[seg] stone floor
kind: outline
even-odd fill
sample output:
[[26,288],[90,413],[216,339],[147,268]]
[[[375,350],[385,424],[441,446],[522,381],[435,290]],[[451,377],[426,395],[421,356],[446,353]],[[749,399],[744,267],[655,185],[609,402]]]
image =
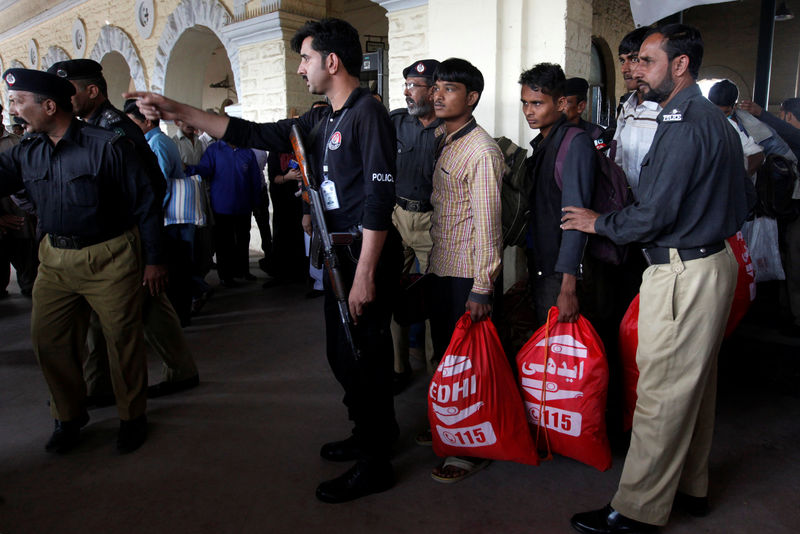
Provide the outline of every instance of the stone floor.
[[[75,534],[414,533],[568,533],[571,514],[604,505],[615,491],[625,450],[615,450],[613,468],[602,473],[561,456],[537,468],[498,461],[472,478],[451,486],[437,484],[428,475],[436,460],[430,448],[415,446],[413,437],[425,423],[426,374],[419,369],[410,388],[395,398],[401,433],[394,460],[399,482],[393,490],[342,505],[325,505],[314,498],[316,484],[339,474],[346,466],[325,462],[317,455],[321,443],[349,435],[338,384],[332,378],[323,355],[320,299],[306,301],[302,285],[262,289],[259,282],[232,289],[220,288],[186,333],[200,369],[201,385],[194,390],[149,402],[150,436],[142,448],[129,456],[115,455],[114,444],[118,422],[114,407],[94,411],[78,448],[65,456],[51,456],[42,449],[52,429],[45,385],[28,341],[30,302],[10,287],[11,296],[0,301],[0,534]],[[800,386],[800,340],[780,336],[767,304],[754,308],[721,355],[718,419],[711,461],[711,516],[698,520],[675,510],[665,533],[800,533]],[[159,363],[150,356],[151,381],[158,377]]]

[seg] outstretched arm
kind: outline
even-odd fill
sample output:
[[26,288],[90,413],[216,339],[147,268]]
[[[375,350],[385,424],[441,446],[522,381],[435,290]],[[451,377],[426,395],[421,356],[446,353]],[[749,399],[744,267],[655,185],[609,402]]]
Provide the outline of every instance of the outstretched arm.
[[127,99],[133,98],[137,99],[137,104],[142,114],[149,119],[180,120],[206,132],[214,138],[222,138],[228,126],[229,118],[204,111],[198,108],[176,101],[155,93],[139,91],[124,93],[123,97]]

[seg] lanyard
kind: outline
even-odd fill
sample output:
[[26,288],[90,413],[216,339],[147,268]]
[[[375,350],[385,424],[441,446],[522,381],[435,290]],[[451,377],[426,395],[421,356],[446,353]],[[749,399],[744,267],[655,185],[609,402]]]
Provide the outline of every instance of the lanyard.
[[323,167],[324,179],[327,180],[328,158],[328,148],[330,144],[331,139],[336,132],[339,125],[350,108],[345,108],[342,112],[334,127],[330,137],[328,137],[327,131],[330,120],[326,120],[325,127],[324,138],[326,139],[324,152],[323,163]]

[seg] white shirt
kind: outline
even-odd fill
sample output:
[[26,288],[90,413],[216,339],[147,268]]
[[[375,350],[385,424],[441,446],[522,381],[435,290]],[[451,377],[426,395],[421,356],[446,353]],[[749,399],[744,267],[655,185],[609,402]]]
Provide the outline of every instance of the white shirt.
[[763,148],[757,144],[753,137],[749,135],[741,129],[735,121],[728,117],[728,121],[736,131],[740,138],[744,155],[744,166],[746,171],[748,168],[748,157],[763,152]]
[[623,105],[617,120],[617,127],[614,137],[616,144],[616,151],[615,162],[622,168],[633,191],[634,197],[638,197],[638,187],[641,164],[651,145],[658,126],[657,118],[662,108],[655,102],[648,101],[638,104],[637,95],[635,91]]

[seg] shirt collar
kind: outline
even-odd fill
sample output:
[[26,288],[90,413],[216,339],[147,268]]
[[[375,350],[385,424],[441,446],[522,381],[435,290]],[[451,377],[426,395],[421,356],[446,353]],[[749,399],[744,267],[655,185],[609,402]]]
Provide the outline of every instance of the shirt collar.
[[[454,143],[454,142],[470,133],[477,125],[476,119],[472,116],[471,119],[455,132],[448,134],[444,139],[443,145]],[[446,126],[442,120],[441,125],[437,126],[436,132],[437,136],[446,134]]]
[[632,111],[641,108],[645,108],[649,110],[658,112],[662,109],[659,104],[655,102],[646,100],[639,104],[637,96],[637,91],[633,91],[623,105],[623,108],[628,111]]
[[144,134],[145,139],[149,141],[150,140],[157,135],[160,131],[159,127],[155,127],[150,130]]

